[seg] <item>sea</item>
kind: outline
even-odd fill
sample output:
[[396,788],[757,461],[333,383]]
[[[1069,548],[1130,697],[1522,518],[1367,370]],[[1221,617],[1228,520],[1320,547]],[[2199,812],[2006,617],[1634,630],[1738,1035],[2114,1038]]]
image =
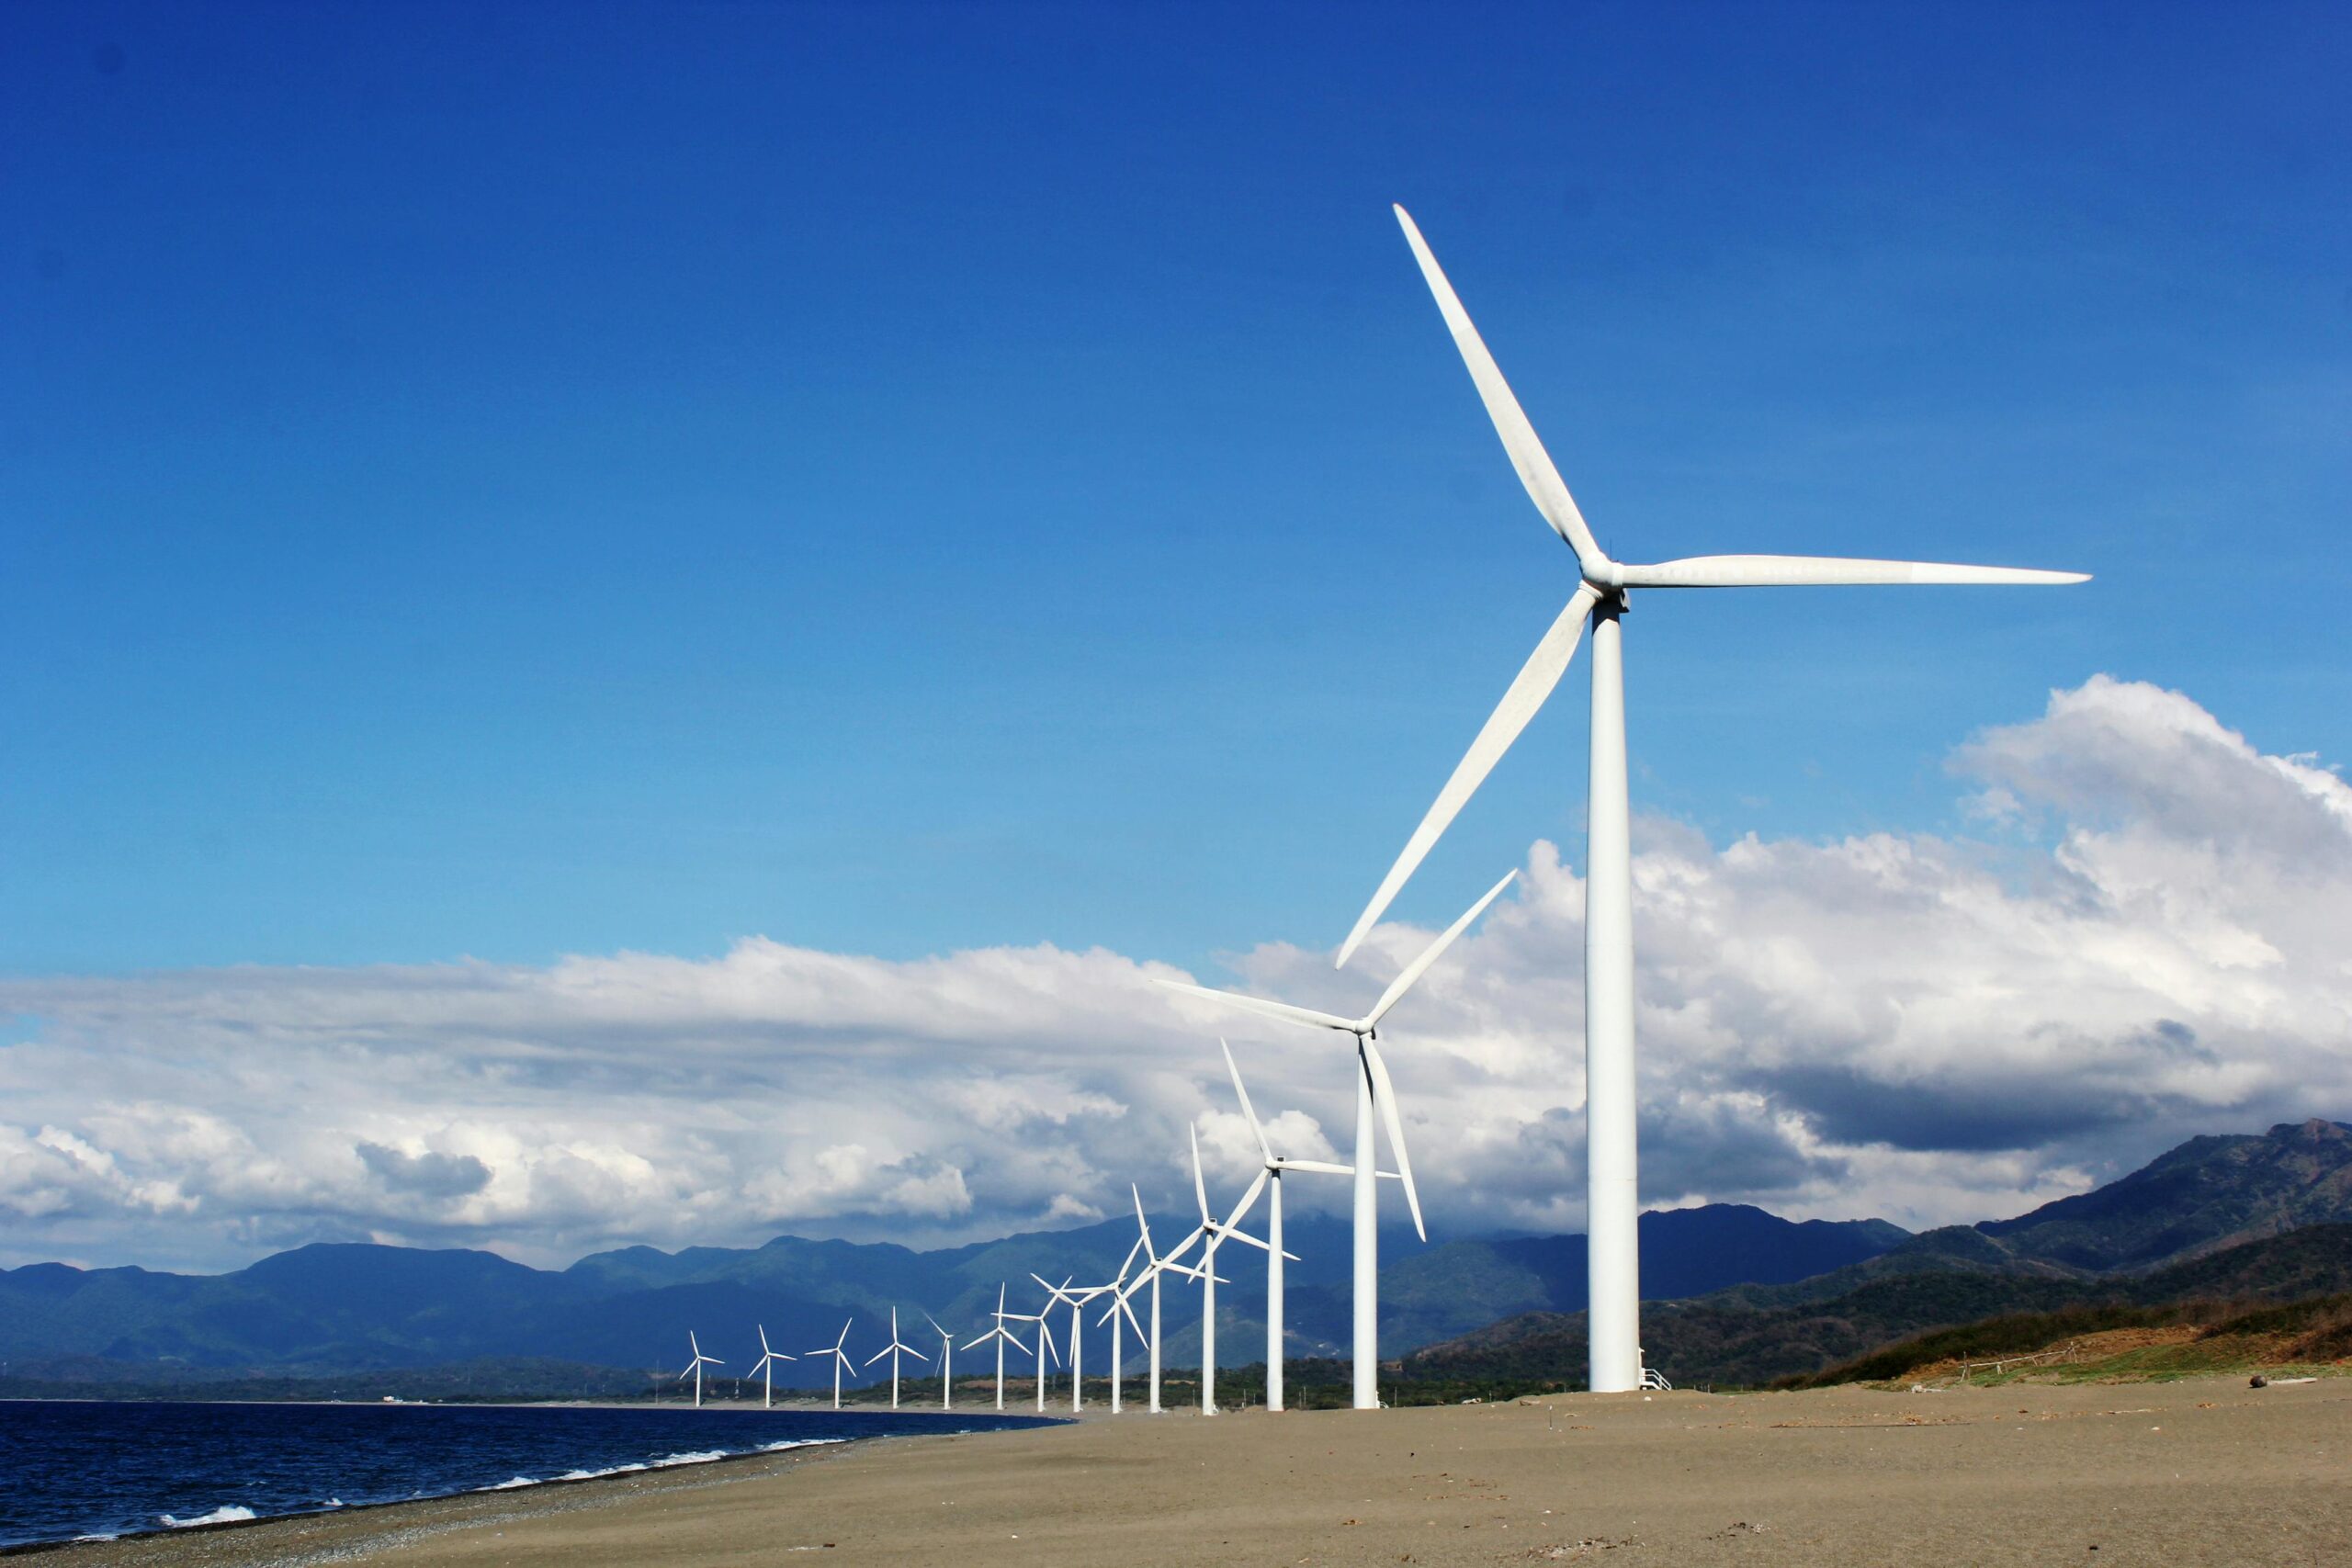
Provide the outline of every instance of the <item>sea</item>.
[[706,1463],[738,1455],[888,1436],[998,1430],[1053,1424],[1042,1417],[914,1411],[469,1405],[10,1401],[0,1408],[0,1550],[62,1540],[110,1539],[141,1533]]

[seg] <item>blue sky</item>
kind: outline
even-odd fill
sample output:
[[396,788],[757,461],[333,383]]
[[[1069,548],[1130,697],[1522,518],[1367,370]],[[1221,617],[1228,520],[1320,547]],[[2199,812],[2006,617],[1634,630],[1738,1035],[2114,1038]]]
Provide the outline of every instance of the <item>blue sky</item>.
[[[1952,747],[2101,671],[2185,691],[2265,752],[2352,756],[2345,508],[2352,423],[2352,18],[2335,7],[138,6],[25,3],[0,17],[0,969],[14,975],[720,951],[743,935],[890,958],[1042,940],[1201,965],[1268,939],[1334,942],[1575,577],[1512,479],[1387,210],[1413,209],[1608,547],[1626,559],[1742,549],[1908,556],[2090,570],[2086,589],[1646,595],[1628,625],[1636,804],[1725,840],[1951,826]],[[1580,671],[1407,892],[1400,917],[1442,919],[1547,834],[1581,862]]]

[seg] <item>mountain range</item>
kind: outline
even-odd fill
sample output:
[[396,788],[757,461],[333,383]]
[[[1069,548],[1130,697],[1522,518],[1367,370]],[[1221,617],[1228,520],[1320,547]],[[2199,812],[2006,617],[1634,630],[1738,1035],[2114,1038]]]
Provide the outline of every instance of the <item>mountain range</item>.
[[[2264,1134],[2196,1137],[2112,1184],[2007,1219],[1921,1232],[1868,1258],[1799,1281],[1743,1283],[1645,1309],[1643,1329],[1649,1361],[1679,1380],[1750,1384],[1808,1373],[1924,1330],[1996,1315],[2111,1303],[2142,1304],[2192,1300],[2281,1300],[2352,1290],[2352,1126],[2318,1119],[2275,1126]],[[1581,1314],[1542,1310],[1500,1319],[1469,1334],[1423,1347],[1406,1360],[1416,1377],[1573,1382],[1583,1375],[1585,1331]]]
[[[1134,1241],[1130,1220],[933,1250],[782,1236],[754,1249],[622,1247],[546,1271],[480,1251],[330,1243],[300,1247],[216,1277],[40,1263],[0,1272],[0,1376],[60,1382],[160,1384],[374,1373],[503,1360],[609,1370],[681,1365],[688,1329],[739,1371],[757,1324],[786,1350],[829,1345],[852,1316],[854,1350],[899,1306],[910,1344],[933,1348],[926,1311],[963,1339],[984,1326],[1001,1281],[1026,1305],[1041,1294],[1028,1277],[1107,1279]],[[1642,1215],[1643,1282],[1651,1359],[1679,1376],[1742,1381],[1814,1370],[1919,1327],[2086,1299],[2129,1278],[2137,1291],[2203,1288],[2261,1293],[2250,1281],[2326,1280],[2352,1268],[2318,1232],[2352,1220],[2352,1128],[2315,1120],[2256,1135],[2196,1138],[2111,1185],[2007,1219],[1913,1235],[1882,1220],[1792,1223],[1747,1205],[1714,1205]],[[1581,1235],[1487,1238],[1423,1246],[1406,1232],[1383,1234],[1383,1351],[1430,1375],[1580,1377],[1585,1273]],[[1290,1223],[1289,1354],[1342,1355],[1348,1332],[1350,1234],[1345,1221],[1307,1214]],[[1232,1363],[1261,1355],[1255,1255],[1224,1266],[1243,1286],[1220,1293],[1219,1331]],[[1170,1366],[1197,1360],[1197,1310],[1188,1286],[1170,1280],[1165,1303]],[[2279,1237],[2261,1257],[2181,1273],[2190,1263]],[[790,1362],[779,1383],[810,1388],[827,1380],[814,1362]],[[1189,1222],[1160,1216],[1152,1229],[1164,1241],[1185,1234]]]

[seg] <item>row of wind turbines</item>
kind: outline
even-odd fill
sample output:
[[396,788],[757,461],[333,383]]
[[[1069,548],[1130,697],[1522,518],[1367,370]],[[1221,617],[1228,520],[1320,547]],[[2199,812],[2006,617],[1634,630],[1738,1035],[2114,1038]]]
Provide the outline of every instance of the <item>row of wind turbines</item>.
[[[1539,513],[1577,559],[1577,585],[1417,827],[1336,953],[1343,967],[1466,803],[1557,686],[1589,631],[1591,644],[1584,999],[1585,1100],[1588,1122],[1589,1387],[1621,1393],[1664,1382],[1643,1364],[1639,1340],[1638,1201],[1632,882],[1622,627],[1633,590],[1895,584],[2054,585],[2088,581],[2082,573],[1923,562],[1770,555],[1702,556],[1645,565],[1618,562],[1603,551],[1412,218],[1399,206],[1394,212],[1513,468]],[[1355,1129],[1351,1164],[1283,1157],[1267,1142],[1228,1046],[1224,1054],[1238,1100],[1260,1147],[1261,1169],[1223,1221],[1212,1215],[1195,1134],[1192,1155],[1199,1224],[1174,1248],[1156,1252],[1137,1194],[1138,1236],[1114,1279],[1087,1288],[1037,1280],[1048,1294],[1035,1313],[1009,1313],[1002,1288],[992,1327],[965,1348],[996,1345],[999,1409],[1007,1347],[1035,1359],[1038,1408],[1044,1408],[1046,1358],[1057,1359],[1048,1317],[1067,1307],[1073,1409],[1083,1404],[1080,1334],[1084,1309],[1108,1298],[1098,1322],[1113,1327],[1111,1405],[1119,1410],[1123,1320],[1150,1350],[1150,1408],[1159,1410],[1160,1277],[1171,1273],[1202,1287],[1201,1406],[1215,1411],[1216,1290],[1216,1255],[1228,1239],[1266,1254],[1267,1408],[1283,1409],[1283,1182],[1292,1174],[1347,1176],[1353,1183],[1352,1404],[1377,1407],[1377,1196],[1381,1179],[1399,1183],[1418,1235],[1428,1236],[1406,1146],[1403,1117],[1378,1036],[1382,1021],[1443,953],[1511,883],[1508,874],[1397,974],[1367,1013],[1352,1018],[1264,998],[1163,980],[1159,983],[1219,1006],[1351,1036]],[[895,1404],[900,1355],[921,1354],[899,1343],[894,1311],[891,1344],[866,1363],[891,1357]],[[1263,1239],[1238,1229],[1262,1194],[1269,1202]],[[839,1343],[816,1354],[833,1357],[837,1404],[848,1325]],[[1132,1299],[1149,1290],[1150,1329],[1135,1316]],[[1035,1347],[1025,1346],[1011,1324],[1035,1324]],[[1381,1170],[1376,1155],[1383,1136],[1396,1169]],[[946,1358],[954,1339],[933,1321]],[[778,1359],[763,1339],[763,1371]],[[701,1355],[687,1368],[700,1388]]]
[[[1030,1276],[1046,1295],[1035,1312],[1011,1312],[1009,1288],[1002,1283],[990,1327],[962,1347],[968,1351],[994,1345],[996,1409],[1003,1409],[1007,1349],[1034,1360],[1036,1410],[1046,1409],[1048,1369],[1068,1364],[1073,1412],[1084,1406],[1083,1331],[1086,1309],[1102,1302],[1097,1325],[1111,1327],[1109,1405],[1114,1415],[1124,1409],[1125,1329],[1148,1354],[1148,1410],[1162,1411],[1162,1275],[1176,1275],[1201,1287],[1200,1405],[1204,1414],[1216,1413],[1216,1287],[1233,1282],[1216,1273],[1216,1254],[1227,1240],[1242,1243],[1265,1254],[1266,1409],[1284,1409],[1284,1262],[1300,1260],[1283,1247],[1283,1181],[1294,1173],[1346,1177],[1354,1182],[1354,1396],[1359,1408],[1377,1405],[1376,1181],[1384,1177],[1400,1182],[1418,1233],[1426,1236],[1392,1084],[1373,1035],[1379,1021],[1510,883],[1516,873],[1504,878],[1400,972],[1368,1015],[1352,1020],[1175,982],[1161,983],[1257,1012],[1317,1023],[1354,1036],[1358,1086],[1358,1147],[1354,1165],[1287,1156],[1273,1150],[1228,1043],[1219,1043],[1238,1105],[1258,1147],[1260,1168],[1237,1202],[1219,1219],[1210,1202],[1196,1131],[1191,1136],[1190,1160],[1199,1222],[1166,1252],[1157,1249],[1138,1189],[1130,1187],[1138,1234],[1111,1280],[1088,1286]],[[863,1364],[890,1360],[892,1409],[900,1407],[901,1358],[930,1359],[902,1341],[895,1306],[889,1343]],[[857,1369],[845,1346],[854,1320],[850,1319],[833,1345],[805,1353],[831,1361],[834,1408],[840,1408],[843,1375]],[[774,1349],[759,1326],[760,1355],[750,1374],[763,1380],[763,1405],[772,1405],[774,1366],[797,1358]],[[926,1312],[925,1319],[941,1339],[941,1406],[952,1407],[954,1337]],[[703,1367],[724,1364],[705,1354],[690,1330],[691,1359],[677,1380],[692,1382],[695,1405],[703,1401]],[[1376,1168],[1373,1107],[1377,1104],[1396,1171]],[[1261,1198],[1267,1201],[1267,1234],[1262,1239],[1241,1229]],[[1053,1314],[1067,1309],[1067,1362],[1052,1331]],[[1148,1328],[1134,1309],[1137,1295],[1147,1296]],[[1012,1325],[1034,1325],[1028,1343]]]

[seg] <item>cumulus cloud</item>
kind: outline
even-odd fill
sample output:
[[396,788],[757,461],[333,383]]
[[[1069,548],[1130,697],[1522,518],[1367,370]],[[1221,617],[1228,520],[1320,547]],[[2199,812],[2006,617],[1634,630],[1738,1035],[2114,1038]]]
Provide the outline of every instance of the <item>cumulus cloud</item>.
[[[1244,1020],[1150,987],[1176,970],[1101,950],[997,949],[896,964],[749,939],[708,961],[624,953],[532,967],[475,964],[0,980],[0,1011],[31,1021],[0,1049],[0,1255],[225,1267],[266,1247],[332,1236],[488,1246],[538,1262],[618,1242],[747,1244],[781,1230],[942,1243],[1118,1213],[1130,1179],[1154,1202],[1188,1202],[1187,1124],[1221,1184],[1246,1179],[1258,1157],[1211,1039],[1227,1034],[1279,1151],[1329,1160],[1352,1141],[1352,1064],[1345,1037]],[[2006,1214],[2117,1173],[2188,1134],[2352,1110],[2352,789],[2312,758],[2265,756],[2183,694],[2103,677],[2054,694],[2041,716],[1966,739],[1951,761],[1973,834],[1713,843],[1675,822],[1643,821],[1635,858],[1645,1201],[1751,1201],[1796,1216],[1879,1213],[1913,1224]],[[1582,1224],[1581,880],[1540,841],[1521,884],[1397,1010],[1385,1034],[1435,1234]],[[1241,984],[1305,1003],[1356,1011],[1429,933],[1389,925],[1344,975],[1320,951],[1272,943],[1233,960]],[[1292,1202],[1340,1207],[1344,1182],[1298,1182]]]

